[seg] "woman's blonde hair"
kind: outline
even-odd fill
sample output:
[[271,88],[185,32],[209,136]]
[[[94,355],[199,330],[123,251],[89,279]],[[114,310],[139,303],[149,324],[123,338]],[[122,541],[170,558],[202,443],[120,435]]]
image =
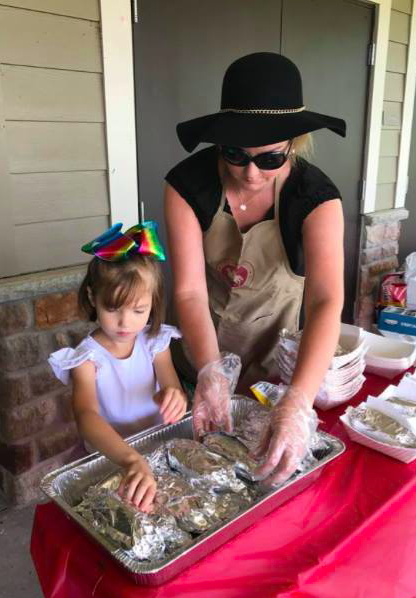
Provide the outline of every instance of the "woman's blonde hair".
[[87,273],[79,289],[78,300],[80,310],[91,321],[96,321],[97,317],[96,309],[89,299],[90,292],[94,300],[98,297],[106,309],[117,309],[132,302],[139,292],[150,291],[152,295],[152,306],[149,320],[150,328],[148,333],[151,337],[158,333],[164,316],[164,304],[162,272],[159,263],[155,259],[135,254],[124,261],[114,262],[105,261],[95,257],[89,263]]
[[291,151],[289,157],[293,165],[295,164],[298,157],[304,158],[308,160],[312,157],[314,148],[313,145],[313,139],[311,133],[307,133],[292,139]]

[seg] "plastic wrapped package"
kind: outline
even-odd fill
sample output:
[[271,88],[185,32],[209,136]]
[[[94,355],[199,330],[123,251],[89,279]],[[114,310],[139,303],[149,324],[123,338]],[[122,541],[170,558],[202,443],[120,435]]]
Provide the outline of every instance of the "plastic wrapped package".
[[386,274],[382,277],[379,294],[379,306],[386,307],[391,306],[402,307],[406,307],[406,287],[405,274],[402,270],[401,272],[395,272]]
[[405,281],[407,285],[406,294],[406,304],[409,309],[416,309],[416,252],[413,252],[406,257],[404,266],[405,272]]

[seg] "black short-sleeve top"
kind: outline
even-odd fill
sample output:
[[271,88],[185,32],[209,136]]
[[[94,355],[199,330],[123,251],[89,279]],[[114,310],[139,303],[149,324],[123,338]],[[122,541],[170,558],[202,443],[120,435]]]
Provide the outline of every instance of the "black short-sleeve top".
[[[279,209],[279,220],[281,234],[290,265],[294,273],[300,275],[304,275],[304,263],[302,245],[302,228],[304,220],[312,210],[322,203],[332,199],[341,198],[339,190],[327,176],[317,167],[311,164],[304,159],[298,158],[280,192]],[[211,146],[195,153],[183,160],[170,170],[164,179],[180,194],[193,210],[200,224],[202,231],[207,231],[220,204],[222,193],[222,184],[218,169],[218,154],[216,146]],[[273,209],[267,214],[267,218],[273,218]]]

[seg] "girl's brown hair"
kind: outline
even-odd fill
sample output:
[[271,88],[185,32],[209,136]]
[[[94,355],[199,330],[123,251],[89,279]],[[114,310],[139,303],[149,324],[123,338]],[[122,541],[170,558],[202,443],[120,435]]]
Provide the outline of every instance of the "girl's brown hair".
[[105,261],[95,257],[89,263],[87,273],[80,287],[78,295],[79,308],[87,317],[91,321],[96,321],[97,313],[89,298],[88,289],[95,300],[98,296],[106,309],[117,309],[132,302],[140,291],[149,290],[152,295],[152,306],[149,321],[150,328],[148,332],[149,336],[153,336],[158,333],[164,316],[163,282],[161,269],[159,263],[153,258],[138,255],[134,255],[124,261],[116,262]]

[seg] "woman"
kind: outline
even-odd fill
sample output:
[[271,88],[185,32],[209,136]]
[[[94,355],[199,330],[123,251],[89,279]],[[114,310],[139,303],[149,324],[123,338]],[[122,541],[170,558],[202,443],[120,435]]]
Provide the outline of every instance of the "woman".
[[215,144],[194,154],[174,167],[166,177],[165,211],[174,279],[174,297],[177,316],[184,338],[184,350],[189,362],[186,373],[198,372],[193,413],[197,433],[201,434],[214,424],[230,429],[229,371],[219,352],[230,351],[242,357],[242,371],[239,388],[245,390],[251,382],[276,378],[278,373],[273,355],[281,328],[297,330],[304,293],[305,322],[295,371],[286,395],[272,412],[269,432],[264,445],[267,455],[264,465],[258,469],[259,478],[269,475],[272,483],[282,482],[295,470],[305,452],[314,423],[313,401],[338,341],[343,297],[343,218],[339,191],[321,171],[299,156],[308,144],[310,131],[327,128],[345,137],[345,122],[339,119],[304,110],[300,72],[290,60],[275,53],[254,53],[236,60],[227,70],[224,77],[220,112],[181,123],[176,128],[184,149],[191,152],[201,141]]

